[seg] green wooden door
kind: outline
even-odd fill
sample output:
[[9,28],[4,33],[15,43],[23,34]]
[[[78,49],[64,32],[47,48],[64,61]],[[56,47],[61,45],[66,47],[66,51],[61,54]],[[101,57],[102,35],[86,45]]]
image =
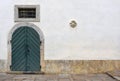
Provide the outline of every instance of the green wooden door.
[[25,26],[23,27],[21,27],[16,30],[15,31],[12,36],[12,42],[11,40],[12,48],[12,61],[11,70],[14,71],[40,71],[40,39],[38,33],[32,28]]

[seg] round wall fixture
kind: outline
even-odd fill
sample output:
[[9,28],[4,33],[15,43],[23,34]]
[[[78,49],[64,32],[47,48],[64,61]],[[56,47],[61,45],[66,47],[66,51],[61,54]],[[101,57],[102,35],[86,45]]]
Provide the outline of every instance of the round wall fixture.
[[75,28],[77,26],[77,22],[74,20],[73,20],[69,23],[72,28]]

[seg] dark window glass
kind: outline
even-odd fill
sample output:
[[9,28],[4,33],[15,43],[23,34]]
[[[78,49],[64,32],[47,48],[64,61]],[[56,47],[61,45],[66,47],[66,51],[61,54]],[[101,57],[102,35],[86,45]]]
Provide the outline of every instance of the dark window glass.
[[36,9],[34,8],[20,8],[18,9],[19,17],[20,18],[36,18]]

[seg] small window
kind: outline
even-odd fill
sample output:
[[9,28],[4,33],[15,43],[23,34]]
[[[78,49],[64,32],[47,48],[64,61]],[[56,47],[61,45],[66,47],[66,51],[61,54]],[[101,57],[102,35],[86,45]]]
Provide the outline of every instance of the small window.
[[19,11],[19,18],[36,18],[36,9],[34,8],[19,8],[18,13]]
[[20,21],[24,22],[25,21],[31,22],[29,21],[33,22],[38,21],[40,20],[39,16],[40,18],[39,14],[40,14],[39,10],[39,6],[37,5],[38,6],[34,5],[16,5],[15,8],[15,20],[16,22]]

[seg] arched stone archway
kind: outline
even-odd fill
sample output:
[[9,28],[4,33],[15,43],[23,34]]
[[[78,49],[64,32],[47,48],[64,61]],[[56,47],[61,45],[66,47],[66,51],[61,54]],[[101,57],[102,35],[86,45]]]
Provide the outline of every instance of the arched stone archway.
[[40,41],[41,41],[40,48],[40,62],[41,70],[43,73],[44,65],[45,67],[44,60],[44,36],[41,30],[42,29],[38,29],[40,28],[35,25],[31,23],[18,23],[20,24],[16,24],[10,31],[8,35],[8,53],[7,66],[7,72],[12,72],[10,68],[12,59],[11,57],[12,53],[12,49],[11,46],[12,48],[11,44],[12,36],[15,31],[16,30],[21,27],[25,26],[33,28],[39,35]]

